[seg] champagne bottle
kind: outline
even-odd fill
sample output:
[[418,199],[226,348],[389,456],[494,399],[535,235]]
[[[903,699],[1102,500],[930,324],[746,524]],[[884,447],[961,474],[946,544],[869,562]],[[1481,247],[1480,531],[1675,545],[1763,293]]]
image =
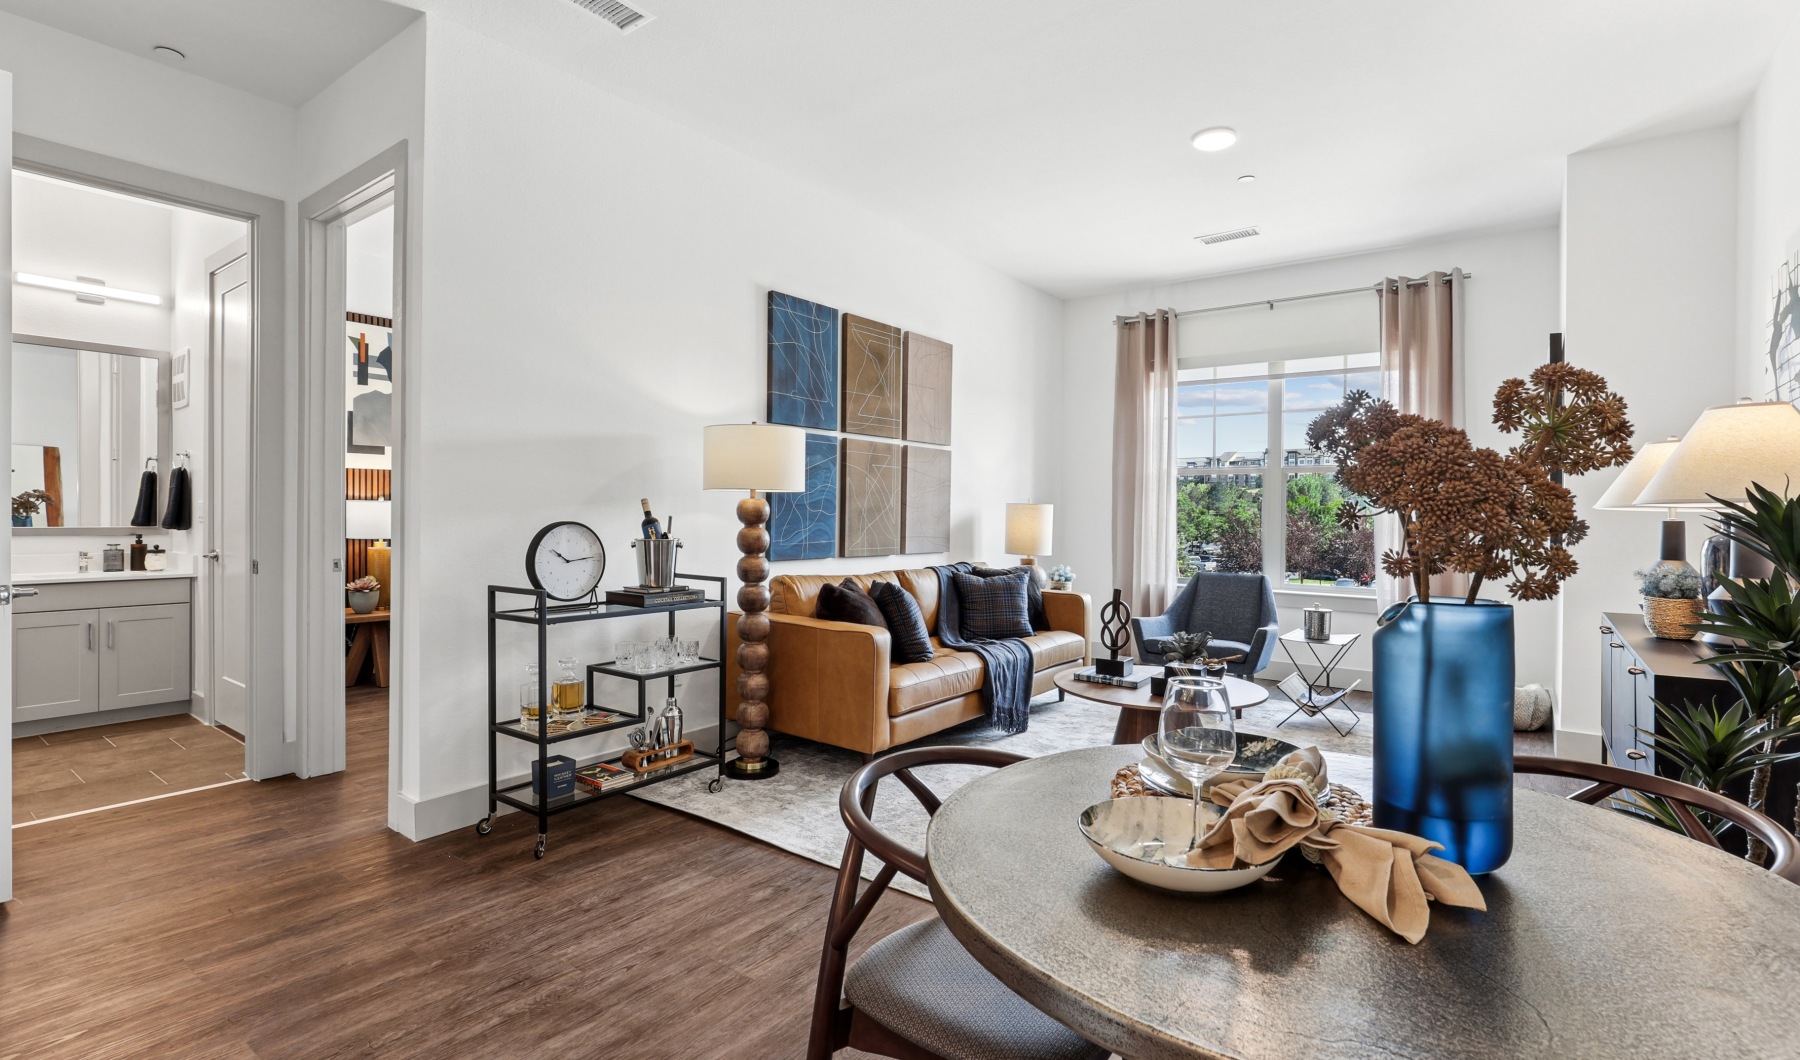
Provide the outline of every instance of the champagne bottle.
[[644,514],[641,525],[643,539],[657,539],[661,533],[661,525],[652,512],[650,504],[647,498],[641,498],[641,504]]

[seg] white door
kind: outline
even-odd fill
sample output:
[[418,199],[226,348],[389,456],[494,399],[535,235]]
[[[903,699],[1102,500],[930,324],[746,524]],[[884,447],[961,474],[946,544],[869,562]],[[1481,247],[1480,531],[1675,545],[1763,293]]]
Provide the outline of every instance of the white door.
[[[12,204],[11,199],[12,75],[0,70],[0,147],[7,155],[6,179],[0,182],[0,277],[12,278]],[[12,834],[12,747],[9,731],[0,751],[0,836],[0,902],[11,900],[13,892]],[[0,606],[0,616],[6,621],[4,636],[0,636],[0,716],[11,722],[13,697],[11,614],[11,560],[10,533],[0,535],[0,584],[6,588],[6,602]],[[12,372],[12,308],[10,282],[5,296],[0,298],[0,437],[11,440]]]
[[211,272],[212,309],[211,370],[213,415],[209,534],[212,685],[210,689],[214,722],[246,736],[251,694],[251,539],[250,535],[252,450],[252,297],[249,256],[244,254]]

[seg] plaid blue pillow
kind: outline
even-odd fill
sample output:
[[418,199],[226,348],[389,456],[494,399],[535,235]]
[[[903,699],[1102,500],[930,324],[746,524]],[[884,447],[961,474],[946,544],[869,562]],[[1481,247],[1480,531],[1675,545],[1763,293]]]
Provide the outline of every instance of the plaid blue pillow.
[[961,632],[965,638],[973,640],[991,640],[1029,637],[1034,633],[1030,620],[1027,586],[1030,576],[1027,571],[1000,575],[979,576],[957,572],[952,577],[960,602]]
[[892,582],[880,581],[872,584],[869,593],[883,614],[891,635],[891,662],[895,664],[917,663],[930,660],[935,654],[922,613],[912,595],[899,585]]

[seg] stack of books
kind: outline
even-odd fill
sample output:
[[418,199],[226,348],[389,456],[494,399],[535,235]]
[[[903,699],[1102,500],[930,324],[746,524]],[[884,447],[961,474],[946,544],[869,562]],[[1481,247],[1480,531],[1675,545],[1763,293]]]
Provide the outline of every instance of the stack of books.
[[593,789],[602,791],[632,783],[640,777],[633,771],[615,763],[600,762],[579,768],[575,772],[576,781]]
[[1149,684],[1154,675],[1150,670],[1136,671],[1121,677],[1100,674],[1091,666],[1076,671],[1073,675],[1075,679],[1087,682],[1131,689],[1140,689]]

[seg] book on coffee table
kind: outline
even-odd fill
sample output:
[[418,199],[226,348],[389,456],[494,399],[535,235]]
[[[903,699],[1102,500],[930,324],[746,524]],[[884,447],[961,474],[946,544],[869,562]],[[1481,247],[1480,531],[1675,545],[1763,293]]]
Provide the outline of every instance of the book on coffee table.
[[1150,683],[1154,675],[1151,671],[1137,671],[1122,677],[1099,674],[1092,666],[1074,672],[1073,677],[1077,680],[1093,683],[1132,689],[1141,689]]

